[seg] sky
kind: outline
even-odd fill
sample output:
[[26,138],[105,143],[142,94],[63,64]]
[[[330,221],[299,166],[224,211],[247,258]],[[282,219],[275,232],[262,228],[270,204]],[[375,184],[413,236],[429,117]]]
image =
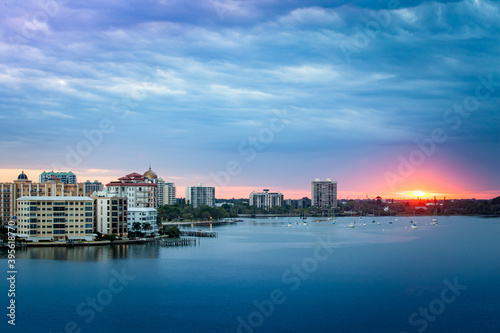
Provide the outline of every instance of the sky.
[[431,196],[454,198],[492,198],[500,195],[500,42],[500,2],[487,1],[379,1],[167,0],[107,1],[47,0],[2,1],[0,17],[0,181],[13,181],[22,170],[35,182],[42,170],[74,171],[79,181],[96,180],[107,182],[132,172],[145,172],[149,166],[167,181],[176,182],[178,197],[184,197],[184,186],[216,186],[216,198],[240,198],[265,188],[283,193],[286,198],[310,197],[310,182],[316,178],[337,180],[340,198],[404,197],[419,189]]

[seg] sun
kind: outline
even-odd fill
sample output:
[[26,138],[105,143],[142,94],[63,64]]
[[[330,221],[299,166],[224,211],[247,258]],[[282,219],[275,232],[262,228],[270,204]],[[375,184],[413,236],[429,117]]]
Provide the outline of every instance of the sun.
[[421,191],[414,191],[413,194],[414,197],[423,197],[427,195],[425,192]]

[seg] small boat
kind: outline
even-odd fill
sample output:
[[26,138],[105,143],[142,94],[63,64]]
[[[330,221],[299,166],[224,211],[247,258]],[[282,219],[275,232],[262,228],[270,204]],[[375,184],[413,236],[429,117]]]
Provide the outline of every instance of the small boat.
[[438,224],[438,222],[437,218],[433,218],[432,221],[433,222],[435,223],[433,224]]
[[418,229],[418,227],[414,222],[411,227],[413,229]]
[[373,223],[377,222],[373,219],[372,222]]
[[288,223],[288,227],[292,227],[292,224],[290,223]]
[[434,226],[438,224],[437,223],[433,221],[434,222],[432,222],[429,224]]
[[301,223],[304,225],[308,225],[308,223],[304,221],[304,222]]
[[390,224],[394,223],[390,220],[389,223]]
[[377,222],[378,225],[382,224],[380,223],[382,222]]
[[367,226],[367,224],[365,223],[361,224],[364,226]]
[[354,228],[355,227],[354,223],[352,223],[347,226],[350,228]]

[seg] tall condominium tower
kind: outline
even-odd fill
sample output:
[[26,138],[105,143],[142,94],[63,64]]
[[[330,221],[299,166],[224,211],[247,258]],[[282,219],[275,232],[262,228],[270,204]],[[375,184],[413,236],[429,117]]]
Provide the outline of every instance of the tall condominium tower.
[[312,206],[323,207],[325,208],[330,207],[337,207],[337,181],[331,181],[331,179],[326,179],[326,181],[322,181],[318,179],[313,180],[311,184]]

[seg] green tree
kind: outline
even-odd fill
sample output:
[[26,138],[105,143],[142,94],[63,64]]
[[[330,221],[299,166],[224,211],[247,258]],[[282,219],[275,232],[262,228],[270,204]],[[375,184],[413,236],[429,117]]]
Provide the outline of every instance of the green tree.
[[140,231],[142,228],[141,223],[139,222],[136,222],[132,223],[132,229],[136,231]]
[[167,229],[166,233],[169,237],[174,238],[179,237],[180,235],[180,229],[178,227],[174,226]]

